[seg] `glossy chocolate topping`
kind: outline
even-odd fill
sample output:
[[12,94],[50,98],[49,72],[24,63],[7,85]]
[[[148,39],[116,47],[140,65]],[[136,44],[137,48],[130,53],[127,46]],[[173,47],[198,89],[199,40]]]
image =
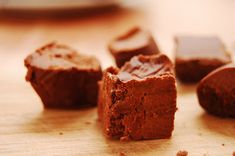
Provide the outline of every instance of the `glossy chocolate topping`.
[[227,53],[223,43],[222,42],[218,37],[212,37],[214,36],[208,37],[204,37],[186,36],[179,36],[175,39],[177,47],[176,48],[176,56],[178,56],[181,58],[186,59],[191,58],[189,59],[196,58],[204,58],[215,59],[226,60],[230,60],[230,57],[228,53]]
[[25,63],[26,65],[30,63],[31,66],[33,66],[44,69],[67,69],[71,68],[86,69],[93,69],[95,70],[99,68],[99,63],[97,59],[96,58],[79,54],[73,49],[64,45],[57,44],[55,43],[51,43],[37,50],[37,51],[26,58]]
[[135,49],[141,48],[147,46],[150,42],[151,38],[151,34],[150,36],[149,32],[142,30],[139,28],[135,28],[133,29],[124,35],[118,38],[111,43],[111,46],[113,50],[114,48],[116,52],[123,51],[121,50],[125,49],[125,51],[129,51]]
[[173,74],[172,68],[172,64],[168,57],[162,54],[158,54],[160,55],[155,55],[145,56],[141,55],[137,56],[134,57],[121,68],[118,74],[118,78],[122,81],[127,81],[135,79],[136,80],[140,80],[146,78],[146,77],[157,76],[163,75],[164,73],[169,72]]

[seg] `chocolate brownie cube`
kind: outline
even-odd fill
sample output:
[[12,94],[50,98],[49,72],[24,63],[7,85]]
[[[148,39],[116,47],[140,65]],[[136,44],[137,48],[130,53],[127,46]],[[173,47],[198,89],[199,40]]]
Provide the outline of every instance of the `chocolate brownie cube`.
[[177,78],[182,82],[187,83],[194,83],[198,82],[209,73],[215,69],[221,66],[231,62],[231,57],[229,53],[227,52],[225,47],[221,40],[217,37],[210,37],[204,36],[206,37],[192,36],[177,36],[175,40],[176,44],[175,68]]
[[67,108],[78,107],[89,105],[96,105],[97,103],[98,86],[97,82],[102,78],[102,73],[101,68],[99,62],[95,57],[82,55],[67,46],[55,43],[51,43],[42,47],[35,52],[29,55],[25,60],[25,66],[27,67],[28,71],[26,76],[26,80],[30,82],[32,86],[40,97],[45,107],[63,108]]
[[147,56],[140,55],[134,57],[120,69],[111,67],[105,71],[101,85],[100,100],[98,105],[99,117],[103,125],[103,129],[107,137],[111,138],[115,138],[123,140],[129,139],[131,140],[154,139],[168,138],[171,136],[174,126],[174,116],[176,109],[176,84],[172,64],[168,57],[162,54],[157,55]]
[[130,60],[132,57],[140,54],[145,55],[149,55],[156,54],[160,52],[158,47],[151,34],[147,31],[138,27],[134,27],[124,34],[116,38],[110,42],[108,46],[109,50],[114,57],[117,65],[119,67],[123,66],[125,62]]

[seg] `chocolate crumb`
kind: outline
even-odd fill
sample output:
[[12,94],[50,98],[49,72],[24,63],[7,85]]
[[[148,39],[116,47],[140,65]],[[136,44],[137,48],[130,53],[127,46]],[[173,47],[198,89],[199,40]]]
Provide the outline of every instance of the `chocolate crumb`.
[[120,152],[119,156],[126,156],[126,154],[122,152]]
[[59,58],[63,56],[60,54],[55,54],[55,57]]
[[225,146],[224,142],[222,145],[223,146]]
[[73,56],[71,54],[68,54],[66,55],[70,60]]
[[178,151],[176,156],[188,156],[188,152],[184,150],[180,151]]
[[88,122],[88,121],[84,123],[87,125],[91,124],[91,122]]
[[60,132],[59,135],[63,135],[63,132]]

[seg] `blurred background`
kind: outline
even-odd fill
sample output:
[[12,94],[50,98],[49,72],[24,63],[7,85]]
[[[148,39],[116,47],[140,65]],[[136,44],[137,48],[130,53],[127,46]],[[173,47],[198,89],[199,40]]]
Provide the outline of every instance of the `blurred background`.
[[[44,111],[40,100],[36,93],[31,88],[30,84],[25,82],[26,69],[23,62],[25,57],[36,49],[49,42],[56,41],[60,43],[66,44],[76,49],[81,53],[96,56],[100,61],[103,69],[109,66],[114,65],[114,61],[107,49],[108,42],[115,37],[125,32],[134,26],[141,26],[151,31],[153,36],[162,52],[166,54],[173,60],[174,44],[174,35],[215,35],[221,38],[227,47],[231,52],[235,52],[235,0],[0,0],[0,113],[0,134],[1,146],[0,151],[11,152],[15,152],[17,156],[18,151],[31,153],[47,151],[60,153],[62,151],[69,152],[78,149],[85,153],[89,152],[95,155],[99,152],[119,152],[124,149],[129,149],[132,153],[132,147],[137,147],[134,152],[140,148],[152,153],[156,156],[156,150],[162,151],[159,155],[175,155],[176,150],[184,149],[193,151],[200,154],[210,152],[211,155],[218,155],[221,148],[225,148],[221,152],[226,152],[227,147],[234,148],[234,136],[228,136],[228,132],[234,135],[234,122],[226,121],[205,115],[199,107],[194,92],[195,88],[185,91],[184,96],[179,97],[181,112],[177,114],[174,138],[170,140],[164,140],[161,142],[153,141],[146,145],[142,142],[138,142],[133,145],[127,146],[118,142],[108,142],[95,127],[95,124],[91,124],[89,129],[80,129],[82,133],[77,133],[77,125],[85,120],[84,114],[88,117],[92,117],[96,123],[97,113],[95,109],[91,111],[81,111],[72,112],[75,116],[66,112],[48,111]],[[55,125],[53,121],[62,115],[66,119]],[[220,123],[224,122],[227,126],[228,130],[224,130]],[[65,130],[65,134],[58,137],[57,133],[62,131],[60,130]],[[96,148],[89,140],[96,143]],[[225,142],[225,147],[220,145]],[[227,150],[227,155],[232,150]],[[201,136],[201,130],[205,132]],[[62,137],[64,143],[60,142]],[[68,121],[68,123],[63,123],[63,121]],[[39,132],[40,129],[44,133]],[[49,144],[51,148],[47,147]]]

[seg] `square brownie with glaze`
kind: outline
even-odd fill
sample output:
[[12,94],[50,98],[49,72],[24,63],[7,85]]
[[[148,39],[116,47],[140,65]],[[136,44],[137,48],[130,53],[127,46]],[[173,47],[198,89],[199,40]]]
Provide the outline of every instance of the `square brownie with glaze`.
[[28,71],[26,76],[26,80],[30,82],[32,86],[40,97],[45,107],[56,108],[68,108],[79,107],[97,104],[98,88],[97,82],[102,79],[102,73],[101,68],[99,62],[95,57],[79,54],[73,49],[67,46],[55,43],[51,43],[42,47],[35,52],[29,55],[25,60],[25,66],[27,67]]
[[229,53],[227,52],[225,47],[221,40],[217,37],[197,36],[177,36],[175,39],[176,44],[175,69],[177,78],[182,82],[189,83],[194,83],[198,82],[209,73],[215,69],[230,62],[231,62],[231,57]]
[[111,67],[104,71],[104,75],[101,83],[100,84],[100,88],[98,106],[99,119],[102,123],[104,132],[108,138],[114,138],[124,140],[134,140],[155,139],[170,138],[174,127],[174,117],[176,110],[176,83],[173,71],[173,65],[167,56],[162,54],[147,56],[140,55],[134,57],[120,69]]
[[114,57],[117,65],[119,68],[127,61],[128,61],[134,56],[142,54],[143,55],[150,55],[160,53],[159,49],[150,32],[139,27],[134,27],[124,34],[114,39],[109,43],[108,48],[111,53]]

